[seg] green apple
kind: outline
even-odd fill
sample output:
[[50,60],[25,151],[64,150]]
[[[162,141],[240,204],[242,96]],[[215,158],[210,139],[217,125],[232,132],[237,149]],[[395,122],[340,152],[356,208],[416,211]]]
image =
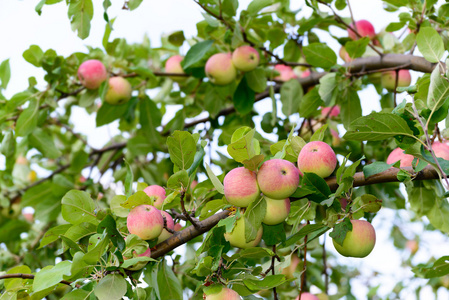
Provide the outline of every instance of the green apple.
[[374,228],[369,222],[362,220],[351,220],[352,226],[353,226],[352,231],[348,231],[342,245],[340,245],[333,240],[334,248],[342,255],[348,257],[356,257],[361,258],[365,257],[370,254],[373,249],[375,245],[376,240],[376,236]]
[[231,289],[224,287],[218,292],[215,292],[208,295],[204,294],[203,297],[203,299],[208,300],[240,300],[242,299],[238,293]]
[[231,53],[218,53],[211,56],[206,63],[205,68],[205,72],[207,76],[212,83],[216,85],[227,85],[234,81],[235,81],[237,75],[237,71],[232,61]]
[[108,103],[112,105],[119,105],[123,104],[127,102],[131,99],[132,93],[132,88],[130,83],[123,77],[118,76],[116,77],[111,77],[109,80],[109,87],[104,99]]
[[255,239],[253,241],[247,242],[246,243],[245,234],[245,222],[243,216],[236,221],[233,231],[228,233],[225,233],[224,237],[232,246],[244,249],[246,248],[253,247],[257,246],[260,242],[262,237],[263,232],[262,225],[258,230],[257,235]]
[[236,48],[232,54],[232,61],[234,65],[237,69],[242,71],[244,72],[248,72],[253,70],[258,66],[260,58],[259,55],[258,51],[252,47],[247,45]]
[[266,213],[262,222],[265,224],[270,225],[276,225],[281,223],[285,221],[286,217],[287,218],[290,211],[290,199],[288,198],[281,200],[271,199],[267,197],[265,197],[265,198],[267,205]]

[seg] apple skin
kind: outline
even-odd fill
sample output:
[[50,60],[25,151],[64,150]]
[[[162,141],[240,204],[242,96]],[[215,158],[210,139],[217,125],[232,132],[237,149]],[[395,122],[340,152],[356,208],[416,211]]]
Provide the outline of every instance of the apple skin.
[[302,294],[301,292],[301,297],[299,296],[294,300],[318,300],[320,299],[316,296],[307,292],[303,292]]
[[286,217],[287,218],[290,211],[290,199],[288,198],[281,200],[272,199],[265,197],[267,205],[266,213],[264,219],[261,221],[265,224],[270,225],[276,225],[281,223],[285,221]]
[[254,240],[247,243],[245,237],[245,226],[244,217],[242,216],[236,221],[235,226],[232,232],[226,233],[224,235],[225,239],[232,245],[230,246],[237,247],[243,249],[244,249],[257,246],[260,242],[262,237],[263,231],[262,225],[258,230],[257,235],[255,239]]
[[216,85],[227,85],[234,81],[235,81],[237,75],[237,71],[232,61],[231,53],[218,53],[211,56],[206,63],[205,68],[205,72],[207,76],[212,83]]
[[[127,268],[127,270],[136,271],[140,270],[147,265],[147,261],[140,261],[142,262],[138,262],[130,267]],[[151,250],[149,247],[145,252],[139,255],[135,252],[137,251],[133,251],[133,257],[151,257]],[[124,258],[125,260],[128,258]]]
[[174,230],[176,231],[180,231],[184,228],[183,227],[180,223],[176,223],[174,226]]
[[375,245],[376,240],[376,236],[374,228],[369,222],[362,220],[351,220],[352,225],[353,227],[352,231],[348,231],[345,238],[343,242],[343,246],[337,244],[333,239],[334,248],[342,255],[348,257],[356,257],[361,258],[365,257],[370,254],[373,249]]
[[162,210],[163,203],[166,197],[166,192],[164,188],[158,185],[150,185],[143,190],[149,197],[153,197],[154,201],[153,206],[160,210],[161,208]]
[[342,60],[347,63],[347,62],[351,62],[352,60],[352,59],[349,55],[344,46],[342,46],[339,51],[339,55]]
[[448,145],[445,143],[438,142],[434,142],[432,145],[432,149],[434,150],[435,154],[436,157],[446,159],[444,160],[449,160],[449,145]]
[[[376,35],[374,27],[369,21],[365,20],[360,20],[355,22],[355,27],[353,23],[349,26],[355,29],[359,33],[361,37],[365,37],[366,36],[370,38],[370,39],[374,39]],[[357,41],[358,37],[352,30],[348,29],[347,28],[349,38],[350,38]]]
[[[381,76],[381,85],[389,91],[395,91],[396,71],[386,71],[388,72],[383,72]],[[398,87],[406,87],[410,85],[411,83],[411,75],[409,71],[410,70],[399,70],[398,75]]]
[[325,117],[327,116],[331,118],[335,118],[339,116],[340,112],[340,107],[337,105],[335,105],[331,107],[323,107],[321,111],[321,115]]
[[[185,58],[179,55],[174,55],[167,59],[166,63],[165,64],[165,71],[168,73],[174,73],[185,74],[185,73],[181,65],[182,60]],[[178,82],[182,82],[186,81],[187,77],[181,76],[170,76],[170,78],[174,81]]]
[[274,70],[280,73],[280,75],[275,77],[274,76],[274,80],[282,81],[285,82],[290,80],[291,79],[297,78],[297,76],[295,72],[293,71],[292,67],[280,64],[276,64],[278,65],[275,65]]
[[96,89],[107,79],[108,75],[107,71],[103,63],[98,60],[93,59],[83,62],[79,67],[77,73],[79,79],[84,87],[88,89]]
[[124,78],[119,76],[109,78],[109,88],[105,96],[104,101],[112,105],[119,105],[123,104],[127,102],[131,99],[132,93],[132,87],[130,83]]
[[224,193],[226,198],[229,203],[235,206],[242,207],[246,207],[255,200],[260,197],[260,192],[259,187],[257,182],[257,178],[255,173],[249,170],[244,167],[239,167],[234,169],[227,173],[223,181],[224,189]]
[[245,46],[237,47],[232,54],[232,61],[235,67],[239,70],[244,72],[248,72],[253,70],[258,66],[260,59],[258,51],[252,47],[247,45],[243,45]]
[[224,287],[223,287],[219,293],[212,294],[208,295],[203,294],[203,299],[208,300],[240,300],[242,299],[238,293],[231,289]]
[[337,160],[336,155],[332,148],[327,144],[323,142],[319,141],[314,141],[306,144],[301,150],[298,157],[298,168],[301,175],[306,172],[314,173],[323,178],[330,176],[335,169],[337,164]]
[[409,154],[405,154],[404,152],[405,151],[400,148],[396,148],[391,152],[387,158],[386,163],[388,164],[392,164],[400,160],[400,167],[411,167],[414,159],[414,156],[413,156]]
[[282,159],[271,159],[264,162],[260,168],[257,175],[257,182],[262,193],[270,198],[280,200],[290,197],[296,190],[299,184],[299,171],[294,164],[289,161]]
[[[165,217],[168,229],[175,230],[175,226],[174,221],[170,214],[164,211],[160,211],[161,214]],[[158,244],[164,241],[173,235],[173,234],[168,231],[164,228],[158,238],[157,242]]]
[[136,235],[144,240],[150,240],[158,237],[162,233],[164,222],[161,213],[158,209],[153,206],[149,205],[141,205],[136,207],[131,210],[127,217],[127,227],[129,232]]

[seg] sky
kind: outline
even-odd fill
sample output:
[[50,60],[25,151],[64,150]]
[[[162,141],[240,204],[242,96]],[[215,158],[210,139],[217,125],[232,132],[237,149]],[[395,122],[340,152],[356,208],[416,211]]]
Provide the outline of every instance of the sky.
[[[0,40],[3,44],[0,48],[0,62],[10,58],[12,77],[4,96],[9,97],[27,87],[28,76],[35,76],[42,87],[45,86],[42,78],[43,74],[39,69],[26,62],[21,55],[31,44],[39,45],[44,51],[51,48],[61,55],[68,55],[76,51],[88,52],[86,46],[100,47],[105,25],[102,15],[102,1],[94,0],[94,15],[90,37],[84,40],[79,39],[70,27],[65,1],[51,6],[45,5],[41,17],[34,10],[34,5],[39,1],[30,1],[9,0],[0,2]],[[114,1],[109,11],[110,18],[117,17],[111,36],[111,40],[117,37],[125,37],[130,42],[140,42],[146,33],[149,37],[153,47],[157,47],[160,43],[160,35],[182,30],[187,38],[196,35],[195,24],[203,19],[201,8],[192,1],[184,0],[144,1],[142,5],[133,12],[122,10],[123,1]],[[377,248],[364,260],[340,258],[339,262],[354,266],[360,269],[363,278],[355,283],[354,293],[358,299],[365,299],[367,290],[363,283],[366,278],[370,278],[374,272],[387,273],[384,279],[372,279],[381,285],[378,292],[382,295],[392,290],[398,276],[411,277],[411,271],[401,269],[400,264],[404,254],[397,252],[388,240],[391,221],[395,216],[393,211],[383,209],[372,222],[378,233]],[[76,109],[72,121],[75,125],[75,131],[88,135],[88,142],[94,147],[99,148],[118,132],[116,123],[95,129],[95,118],[86,114],[82,109]],[[392,21],[397,21],[397,13],[387,13],[382,8],[382,1],[353,1],[351,3],[356,20],[363,19],[371,20],[377,32]],[[448,239],[432,233],[422,234],[423,227],[415,224],[410,232],[417,232],[424,240],[413,262],[425,262],[432,254],[438,257],[446,254],[442,247],[432,247],[437,243],[448,243]],[[371,87],[359,93],[364,115],[380,109],[378,97],[373,88]],[[268,111],[271,107],[270,99],[256,104],[256,109],[262,112]],[[303,6],[305,16],[310,12],[301,1],[292,1],[294,10]],[[338,29],[332,29],[332,33],[338,36],[346,35],[345,31]],[[334,49],[340,49],[336,42],[332,40],[327,44]],[[240,8],[246,8],[250,0],[240,1]],[[425,288],[421,295],[428,297],[429,290]],[[441,299],[449,299],[447,292],[440,295]],[[406,299],[414,299],[414,295],[408,292]],[[349,16],[347,8],[340,15]],[[405,218],[409,217],[408,212],[400,212]],[[333,247],[329,245],[328,250],[334,253]],[[419,74],[413,73],[414,81]],[[420,280],[415,280],[410,285],[416,284]],[[181,52],[185,52],[189,49],[184,47]],[[327,245],[332,244],[328,238]]]

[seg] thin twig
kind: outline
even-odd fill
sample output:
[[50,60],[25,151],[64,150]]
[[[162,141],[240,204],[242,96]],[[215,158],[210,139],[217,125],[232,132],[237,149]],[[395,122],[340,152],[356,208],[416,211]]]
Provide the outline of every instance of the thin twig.
[[183,215],[187,218],[187,219],[196,229],[201,230],[202,226],[202,223],[197,220],[193,219],[190,214],[186,211],[184,200],[186,190],[183,186],[181,189],[180,196],[180,202]]
[[[276,258],[274,255],[271,259],[272,273],[272,275],[275,275],[275,262]],[[277,294],[276,287],[273,287],[273,292],[274,300],[278,300],[278,296]],[[276,245],[273,245],[272,251],[276,254]]]
[[[304,238],[304,247],[303,270],[301,276],[301,282],[300,289],[299,300],[301,299],[301,295],[304,290],[306,283],[306,278],[307,260],[307,244],[308,236],[307,234]],[[309,225],[311,221],[307,221],[307,225]]]
[[[0,280],[7,279],[15,278],[30,279],[34,279],[35,277],[35,275],[31,274],[18,273],[14,273],[12,274],[8,274],[0,275]],[[71,286],[72,283],[68,281],[64,280],[62,280],[58,283],[60,283]],[[78,288],[81,286],[77,284],[76,283],[76,287]]]

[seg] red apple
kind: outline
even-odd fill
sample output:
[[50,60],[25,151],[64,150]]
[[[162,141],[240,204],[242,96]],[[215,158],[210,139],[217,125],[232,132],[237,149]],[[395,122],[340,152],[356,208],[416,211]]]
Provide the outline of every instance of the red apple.
[[318,300],[320,299],[316,296],[307,292],[304,292],[294,300]]
[[260,242],[262,237],[263,231],[262,225],[258,230],[257,235],[255,239],[253,240],[254,241],[246,242],[245,233],[245,223],[244,218],[242,215],[236,222],[232,232],[226,233],[224,235],[225,239],[232,245],[230,246],[241,248],[243,249],[257,246]]
[[210,81],[214,84],[219,85],[225,85],[229,84],[235,80],[237,75],[237,71],[234,65],[233,65],[231,53],[218,53],[211,56],[206,63],[205,68],[205,72]]
[[143,190],[149,197],[153,197],[154,201],[153,206],[160,210],[161,208],[162,210],[163,203],[166,197],[166,192],[164,188],[158,185],[150,185]]
[[298,168],[302,176],[303,172],[307,172],[314,173],[323,178],[330,176],[335,169],[337,164],[337,160],[336,155],[332,148],[327,144],[323,142],[319,141],[314,141],[306,144],[301,150],[298,157]]
[[297,78],[297,76],[295,72],[293,71],[292,67],[280,64],[276,65],[275,64],[274,70],[280,73],[280,75],[275,77],[274,76],[274,80],[283,81],[287,81],[291,79]]
[[351,220],[352,225],[353,227],[352,231],[347,232],[346,236],[343,242],[343,245],[339,245],[333,240],[334,248],[342,255],[348,257],[356,257],[361,258],[365,257],[370,254],[373,249],[375,245],[376,240],[376,236],[374,228],[369,222],[362,220]]
[[203,295],[203,299],[206,300],[240,300],[242,299],[238,293],[231,289],[224,287],[223,287],[220,292],[207,295],[205,294]]
[[105,67],[102,62],[98,60],[92,59],[93,60],[88,60],[82,63],[78,69],[77,74],[80,81],[82,85],[88,89],[96,89],[107,79],[108,75],[107,71]]
[[[350,26],[350,27],[354,29],[359,33],[361,37],[365,37],[366,36],[370,38],[370,39],[374,39],[376,35],[374,27],[369,21],[365,20],[360,20],[355,22],[355,27],[353,22]],[[358,37],[351,29],[347,29],[349,38],[350,38],[354,40],[358,39]]]
[[392,164],[400,160],[400,167],[411,167],[414,159],[414,156],[407,154],[403,153],[405,151],[400,148],[395,148],[389,155],[386,161],[387,164]]
[[280,200],[290,197],[296,190],[299,184],[299,171],[292,162],[282,159],[271,159],[264,162],[260,168],[257,175],[257,182],[262,193],[270,198]]
[[258,65],[260,60],[258,51],[252,47],[247,45],[236,48],[232,54],[232,61],[234,65],[237,69],[242,71],[244,72],[248,72],[254,70]]
[[445,143],[435,142],[432,144],[432,148],[435,153],[435,156],[439,158],[443,158],[445,160],[449,160],[449,145]]
[[[160,211],[161,214],[165,217],[166,221],[167,227],[172,230],[175,230],[175,227],[173,219],[170,214],[164,211]],[[173,234],[168,231],[164,228],[158,238],[157,244],[158,242],[158,244],[164,241],[173,235]]]
[[127,102],[131,99],[132,93],[132,88],[130,83],[123,77],[118,76],[116,77],[111,77],[109,80],[109,87],[104,99],[108,103],[112,105],[118,105],[123,104]]
[[127,217],[127,227],[129,232],[136,235],[142,239],[146,240],[150,240],[158,237],[162,233],[164,222],[161,213],[158,209],[153,206],[149,205],[141,205],[136,207],[131,210]]
[[[388,72],[383,72],[381,76],[381,85],[385,88],[390,91],[394,91],[395,89],[396,77],[396,71],[386,71]],[[411,83],[411,75],[409,71],[410,70],[399,70],[398,75],[398,87],[406,87],[410,85]]]
[[[185,73],[181,65],[181,61],[182,62],[184,58],[182,56],[178,55],[174,55],[168,59],[167,60],[165,64],[165,71],[168,73],[174,73],[185,74]],[[170,76],[171,79],[177,82],[184,82],[187,78],[188,77],[182,76]]]
[[266,213],[262,222],[265,224],[270,225],[276,225],[281,223],[285,221],[285,220],[288,216],[290,211],[290,199],[288,198],[281,200],[272,199],[265,197],[267,205]]
[[321,111],[321,115],[325,117],[328,116],[328,117],[335,118],[339,116],[340,112],[340,107],[337,105],[335,105],[331,107],[323,107]]
[[235,206],[242,207],[246,207],[260,196],[260,192],[257,181],[256,174],[249,170],[244,167],[239,167],[234,169],[227,173],[225,177],[223,182],[224,188],[224,193],[227,200],[230,204]]

